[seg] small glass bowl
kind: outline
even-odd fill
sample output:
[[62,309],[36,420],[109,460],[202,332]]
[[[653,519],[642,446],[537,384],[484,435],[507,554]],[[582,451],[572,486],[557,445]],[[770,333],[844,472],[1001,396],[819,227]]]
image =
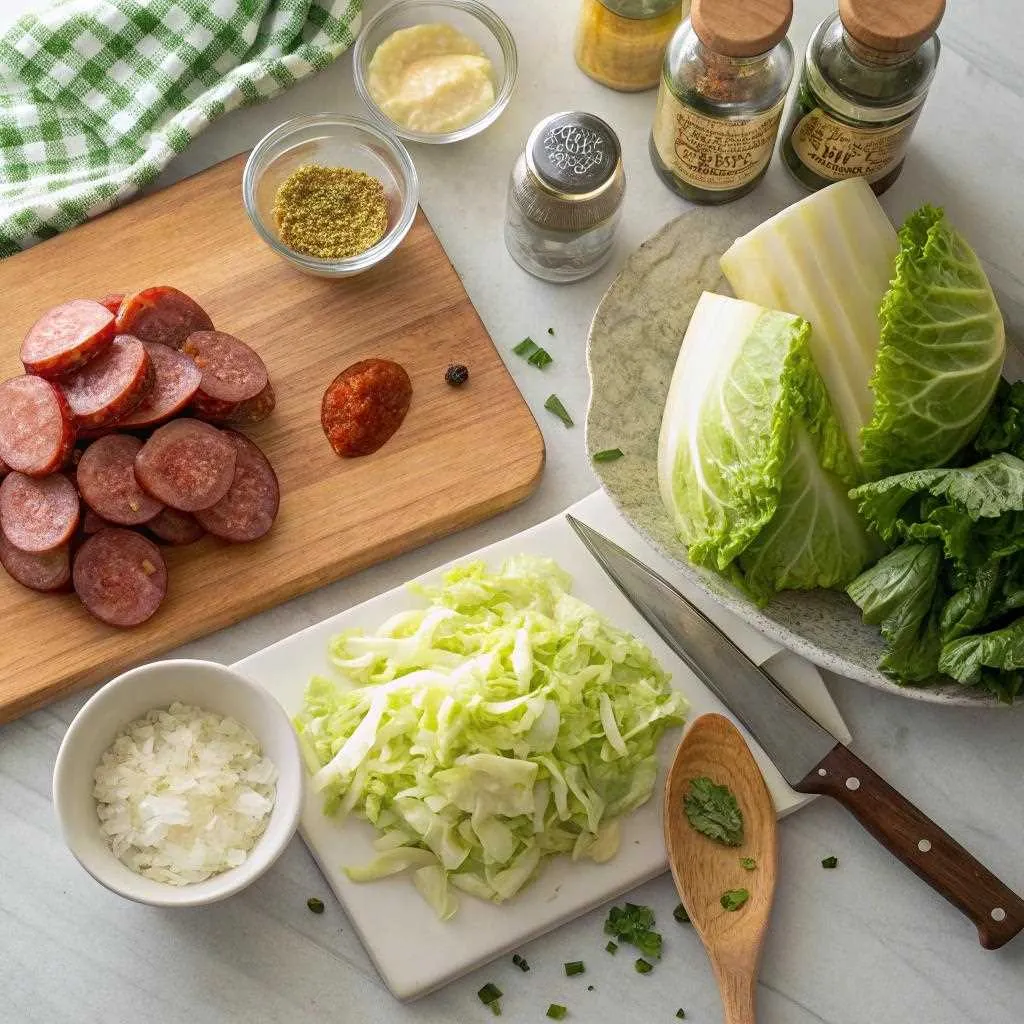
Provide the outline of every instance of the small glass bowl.
[[[517,79],[518,59],[515,41],[507,25],[493,10],[476,0],[398,0],[379,12],[364,26],[355,43],[353,59],[355,88],[373,116],[395,134],[406,140],[429,144],[446,144],[472,137],[489,127],[505,109],[511,97]],[[479,119],[460,129],[441,133],[428,133],[412,130],[393,121],[382,112],[369,93],[367,79],[369,64],[379,45],[396,30],[432,23],[446,23],[477,42],[494,66],[496,94],[494,105]]]
[[[268,246],[299,269],[321,277],[342,278],[357,274],[376,266],[394,251],[409,231],[417,212],[419,187],[417,174],[410,155],[400,141],[368,120],[342,115],[323,113],[297,117],[274,128],[256,144],[245,165],[242,182],[244,204],[254,228]],[[354,256],[337,260],[325,260],[297,252],[282,242],[275,226],[273,208],[278,186],[298,167],[313,163],[329,166],[344,166],[373,175],[382,182],[389,202],[388,229],[383,238],[372,247]]]

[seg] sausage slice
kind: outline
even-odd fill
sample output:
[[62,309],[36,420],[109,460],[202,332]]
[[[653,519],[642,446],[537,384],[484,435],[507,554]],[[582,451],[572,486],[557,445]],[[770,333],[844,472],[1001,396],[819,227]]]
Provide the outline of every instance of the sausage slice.
[[236,460],[236,446],[217,428],[196,419],[184,418],[172,421],[157,429],[139,452],[135,460],[135,476],[144,490],[162,503],[183,511],[192,512],[212,506],[227,494],[233,480]]
[[117,428],[138,429],[154,426],[181,412],[192,399],[200,385],[201,373],[193,360],[164,344],[142,342],[154,369],[153,387],[133,410],[116,422]]
[[148,522],[161,512],[163,504],[142,490],[136,479],[134,469],[135,459],[143,447],[143,441],[130,435],[112,434],[96,441],[83,453],[77,468],[77,484],[83,499],[96,514],[111,523],[123,525],[137,525]]
[[253,399],[265,389],[269,382],[267,369],[261,357],[248,345],[231,335],[220,331],[198,331],[191,334],[182,346],[182,351],[193,359],[203,375],[200,385],[192,403],[198,413],[209,419],[227,419],[240,403]]
[[0,563],[10,576],[18,583],[30,589],[42,592],[51,592],[66,589],[71,579],[71,565],[68,543],[44,553],[31,553],[23,551],[13,545],[4,535],[0,532]]
[[249,542],[264,536],[272,526],[279,507],[280,493],[277,477],[272,465],[258,446],[243,435],[233,430],[224,430],[223,434],[236,448],[236,463],[231,487],[223,498],[208,509],[197,511],[195,517],[199,524],[212,535],[231,542]]
[[161,552],[153,542],[135,532],[120,528],[107,528],[99,531],[85,541],[75,557],[72,576],[74,588],[86,609],[95,617],[113,626],[130,627],[141,624],[155,613],[166,594],[167,578],[166,566]]
[[372,454],[389,440],[403,422],[411,403],[412,385],[408,374],[400,364],[384,359],[367,359],[353,364],[341,372],[328,387],[322,401],[321,418],[322,428],[337,455],[348,457]]
[[109,425],[136,408],[153,387],[155,379],[153,363],[143,343],[129,335],[118,335],[104,351],[59,384],[78,426],[91,431]]
[[36,376],[24,375],[0,383],[0,457],[9,468],[33,476],[42,476],[56,471],[65,463],[73,445],[75,434],[70,409],[60,390],[50,382]]
[[112,313],[99,302],[89,299],[74,299],[48,310],[30,329],[22,344],[21,359],[27,373],[48,377],[54,377],[68,373],[85,364],[110,343],[115,333],[115,319]]
[[199,540],[205,535],[205,531],[192,514],[168,507],[165,507],[157,516],[146,524],[147,529],[159,539],[167,543],[175,545],[185,545],[193,543]]
[[65,475],[57,474],[37,479],[15,471],[5,477],[0,487],[0,528],[10,543],[25,552],[38,554],[55,549],[69,541],[78,523],[79,515],[79,497],[75,487]]
[[133,335],[143,341],[164,344],[179,350],[191,332],[214,329],[212,320],[202,307],[186,294],[171,286],[155,286],[124,297],[117,315],[117,332]]

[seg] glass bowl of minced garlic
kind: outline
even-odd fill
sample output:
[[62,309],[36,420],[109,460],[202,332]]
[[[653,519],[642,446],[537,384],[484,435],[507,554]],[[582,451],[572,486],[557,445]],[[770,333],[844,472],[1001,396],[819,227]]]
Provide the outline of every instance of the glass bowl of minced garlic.
[[348,277],[370,269],[388,257],[402,241],[412,225],[418,206],[418,178],[410,156],[401,141],[368,120],[336,114],[317,114],[294,118],[273,129],[256,144],[244,168],[242,185],[245,208],[257,233],[274,251],[304,272],[331,278]]

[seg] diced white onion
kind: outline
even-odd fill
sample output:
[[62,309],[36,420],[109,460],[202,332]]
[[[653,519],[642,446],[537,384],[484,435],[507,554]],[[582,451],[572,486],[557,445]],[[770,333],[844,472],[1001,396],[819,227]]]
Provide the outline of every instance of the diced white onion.
[[102,830],[114,854],[131,870],[157,881],[180,886],[198,882],[242,863],[266,828],[275,802],[277,771],[271,760],[261,754],[259,743],[249,730],[233,719],[176,702],[167,709],[155,709],[120,732],[95,769],[93,793]]

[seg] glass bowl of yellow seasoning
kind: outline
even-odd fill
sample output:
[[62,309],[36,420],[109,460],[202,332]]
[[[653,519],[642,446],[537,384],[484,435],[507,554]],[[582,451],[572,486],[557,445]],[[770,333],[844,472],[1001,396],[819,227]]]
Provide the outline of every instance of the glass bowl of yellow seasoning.
[[376,266],[397,248],[413,224],[418,205],[418,178],[409,153],[398,139],[366,119],[326,113],[297,117],[278,126],[257,142],[245,166],[242,185],[244,205],[254,227],[265,243],[299,269],[315,275],[336,278],[352,276]]
[[357,39],[353,54],[355,86],[374,118],[404,140],[432,144],[452,143],[474,136],[492,124],[508,106],[516,81],[518,65],[516,45],[508,26],[493,10],[476,0],[397,0],[368,21]]

